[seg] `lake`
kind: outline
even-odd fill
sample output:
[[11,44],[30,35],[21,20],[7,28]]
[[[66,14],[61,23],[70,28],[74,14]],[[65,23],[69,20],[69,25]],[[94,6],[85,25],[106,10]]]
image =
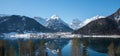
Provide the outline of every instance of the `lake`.
[[63,38],[47,39],[32,38],[28,39],[21,38],[15,39],[10,39],[0,38],[0,56],[119,56],[120,54],[120,39],[118,38],[95,38],[89,37],[87,38],[71,38],[73,39],[66,38],[68,39]]

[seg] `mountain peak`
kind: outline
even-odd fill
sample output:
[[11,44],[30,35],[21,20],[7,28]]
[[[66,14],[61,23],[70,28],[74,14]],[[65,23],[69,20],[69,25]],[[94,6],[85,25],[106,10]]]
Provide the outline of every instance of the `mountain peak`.
[[59,16],[57,15],[53,15],[52,14],[51,19],[59,19]]
[[50,19],[47,20],[47,22],[45,26],[50,29],[52,29],[58,32],[69,32],[73,30],[68,26],[68,24],[64,22],[61,18],[58,18],[60,17],[56,15],[52,15]]

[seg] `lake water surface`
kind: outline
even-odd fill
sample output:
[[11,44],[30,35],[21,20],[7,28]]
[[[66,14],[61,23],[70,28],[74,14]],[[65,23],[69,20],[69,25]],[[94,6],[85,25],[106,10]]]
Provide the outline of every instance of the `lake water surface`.
[[120,56],[120,39],[106,38],[94,38],[88,37],[90,38],[81,38],[65,39],[61,38],[51,39],[36,39],[34,38],[26,39],[20,38],[22,39],[7,39],[1,38],[0,41],[0,56]]

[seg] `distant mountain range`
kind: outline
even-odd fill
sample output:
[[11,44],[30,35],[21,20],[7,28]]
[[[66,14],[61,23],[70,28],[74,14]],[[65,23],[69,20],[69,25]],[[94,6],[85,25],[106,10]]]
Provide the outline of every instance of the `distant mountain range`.
[[29,32],[52,32],[54,31],[50,29],[45,27],[39,23],[37,22],[35,22],[37,21],[32,18],[27,17],[25,16],[13,15],[5,16],[7,15],[3,16],[4,15],[0,16],[0,33],[5,33],[16,32],[20,33]]
[[26,16],[14,15],[8,15],[0,14],[0,33],[6,33],[15,32],[20,33],[35,32],[67,32],[74,31],[66,24],[68,23],[66,23],[56,16],[54,15],[49,19],[45,19],[38,17],[31,18]]
[[120,10],[119,8],[116,12],[111,15],[104,18],[101,18],[91,21],[86,25],[81,28],[79,28],[79,29],[74,31],[73,33],[76,34],[89,34],[102,35],[116,35],[120,34]]
[[69,32],[73,31],[73,29],[69,27],[69,25],[62,20],[58,15],[53,15],[49,18],[46,18],[46,19],[39,17],[34,17],[35,20],[44,26],[48,28],[56,31],[57,32]]
[[81,21],[77,18],[75,19],[73,19],[71,23],[69,25],[71,28],[75,30],[80,28]]
[[77,18],[72,20],[72,21],[69,25],[72,29],[76,30],[85,26],[92,21],[96,20],[100,18],[105,18],[105,16],[102,16],[98,15],[96,16],[95,16],[91,18],[89,18],[83,21],[81,21]]
[[83,22],[78,19],[73,19],[72,23],[68,24],[62,20],[59,16],[55,15],[51,16],[51,18],[46,19],[39,17],[29,18],[31,17],[16,15],[10,15],[0,14],[0,33],[6,33],[15,32],[19,33],[32,32],[72,32],[74,34],[83,34],[87,35],[88,34],[103,35],[112,35],[110,34],[114,35],[113,34],[115,35],[120,34],[120,10],[119,8],[116,12],[111,15],[106,17],[102,16],[97,16],[87,19],[84,21]]

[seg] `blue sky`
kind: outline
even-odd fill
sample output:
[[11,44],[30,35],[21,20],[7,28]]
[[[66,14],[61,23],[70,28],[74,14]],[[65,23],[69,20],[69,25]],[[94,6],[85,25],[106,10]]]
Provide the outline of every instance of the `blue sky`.
[[39,16],[37,17],[49,18],[54,14],[56,14],[60,16],[61,18],[62,19],[67,22],[71,22],[72,19],[78,18],[82,21],[88,18],[90,18],[94,16],[99,15],[107,16],[113,13],[119,8],[120,8],[120,0],[0,0],[0,14],[10,14],[25,15],[30,17]]

